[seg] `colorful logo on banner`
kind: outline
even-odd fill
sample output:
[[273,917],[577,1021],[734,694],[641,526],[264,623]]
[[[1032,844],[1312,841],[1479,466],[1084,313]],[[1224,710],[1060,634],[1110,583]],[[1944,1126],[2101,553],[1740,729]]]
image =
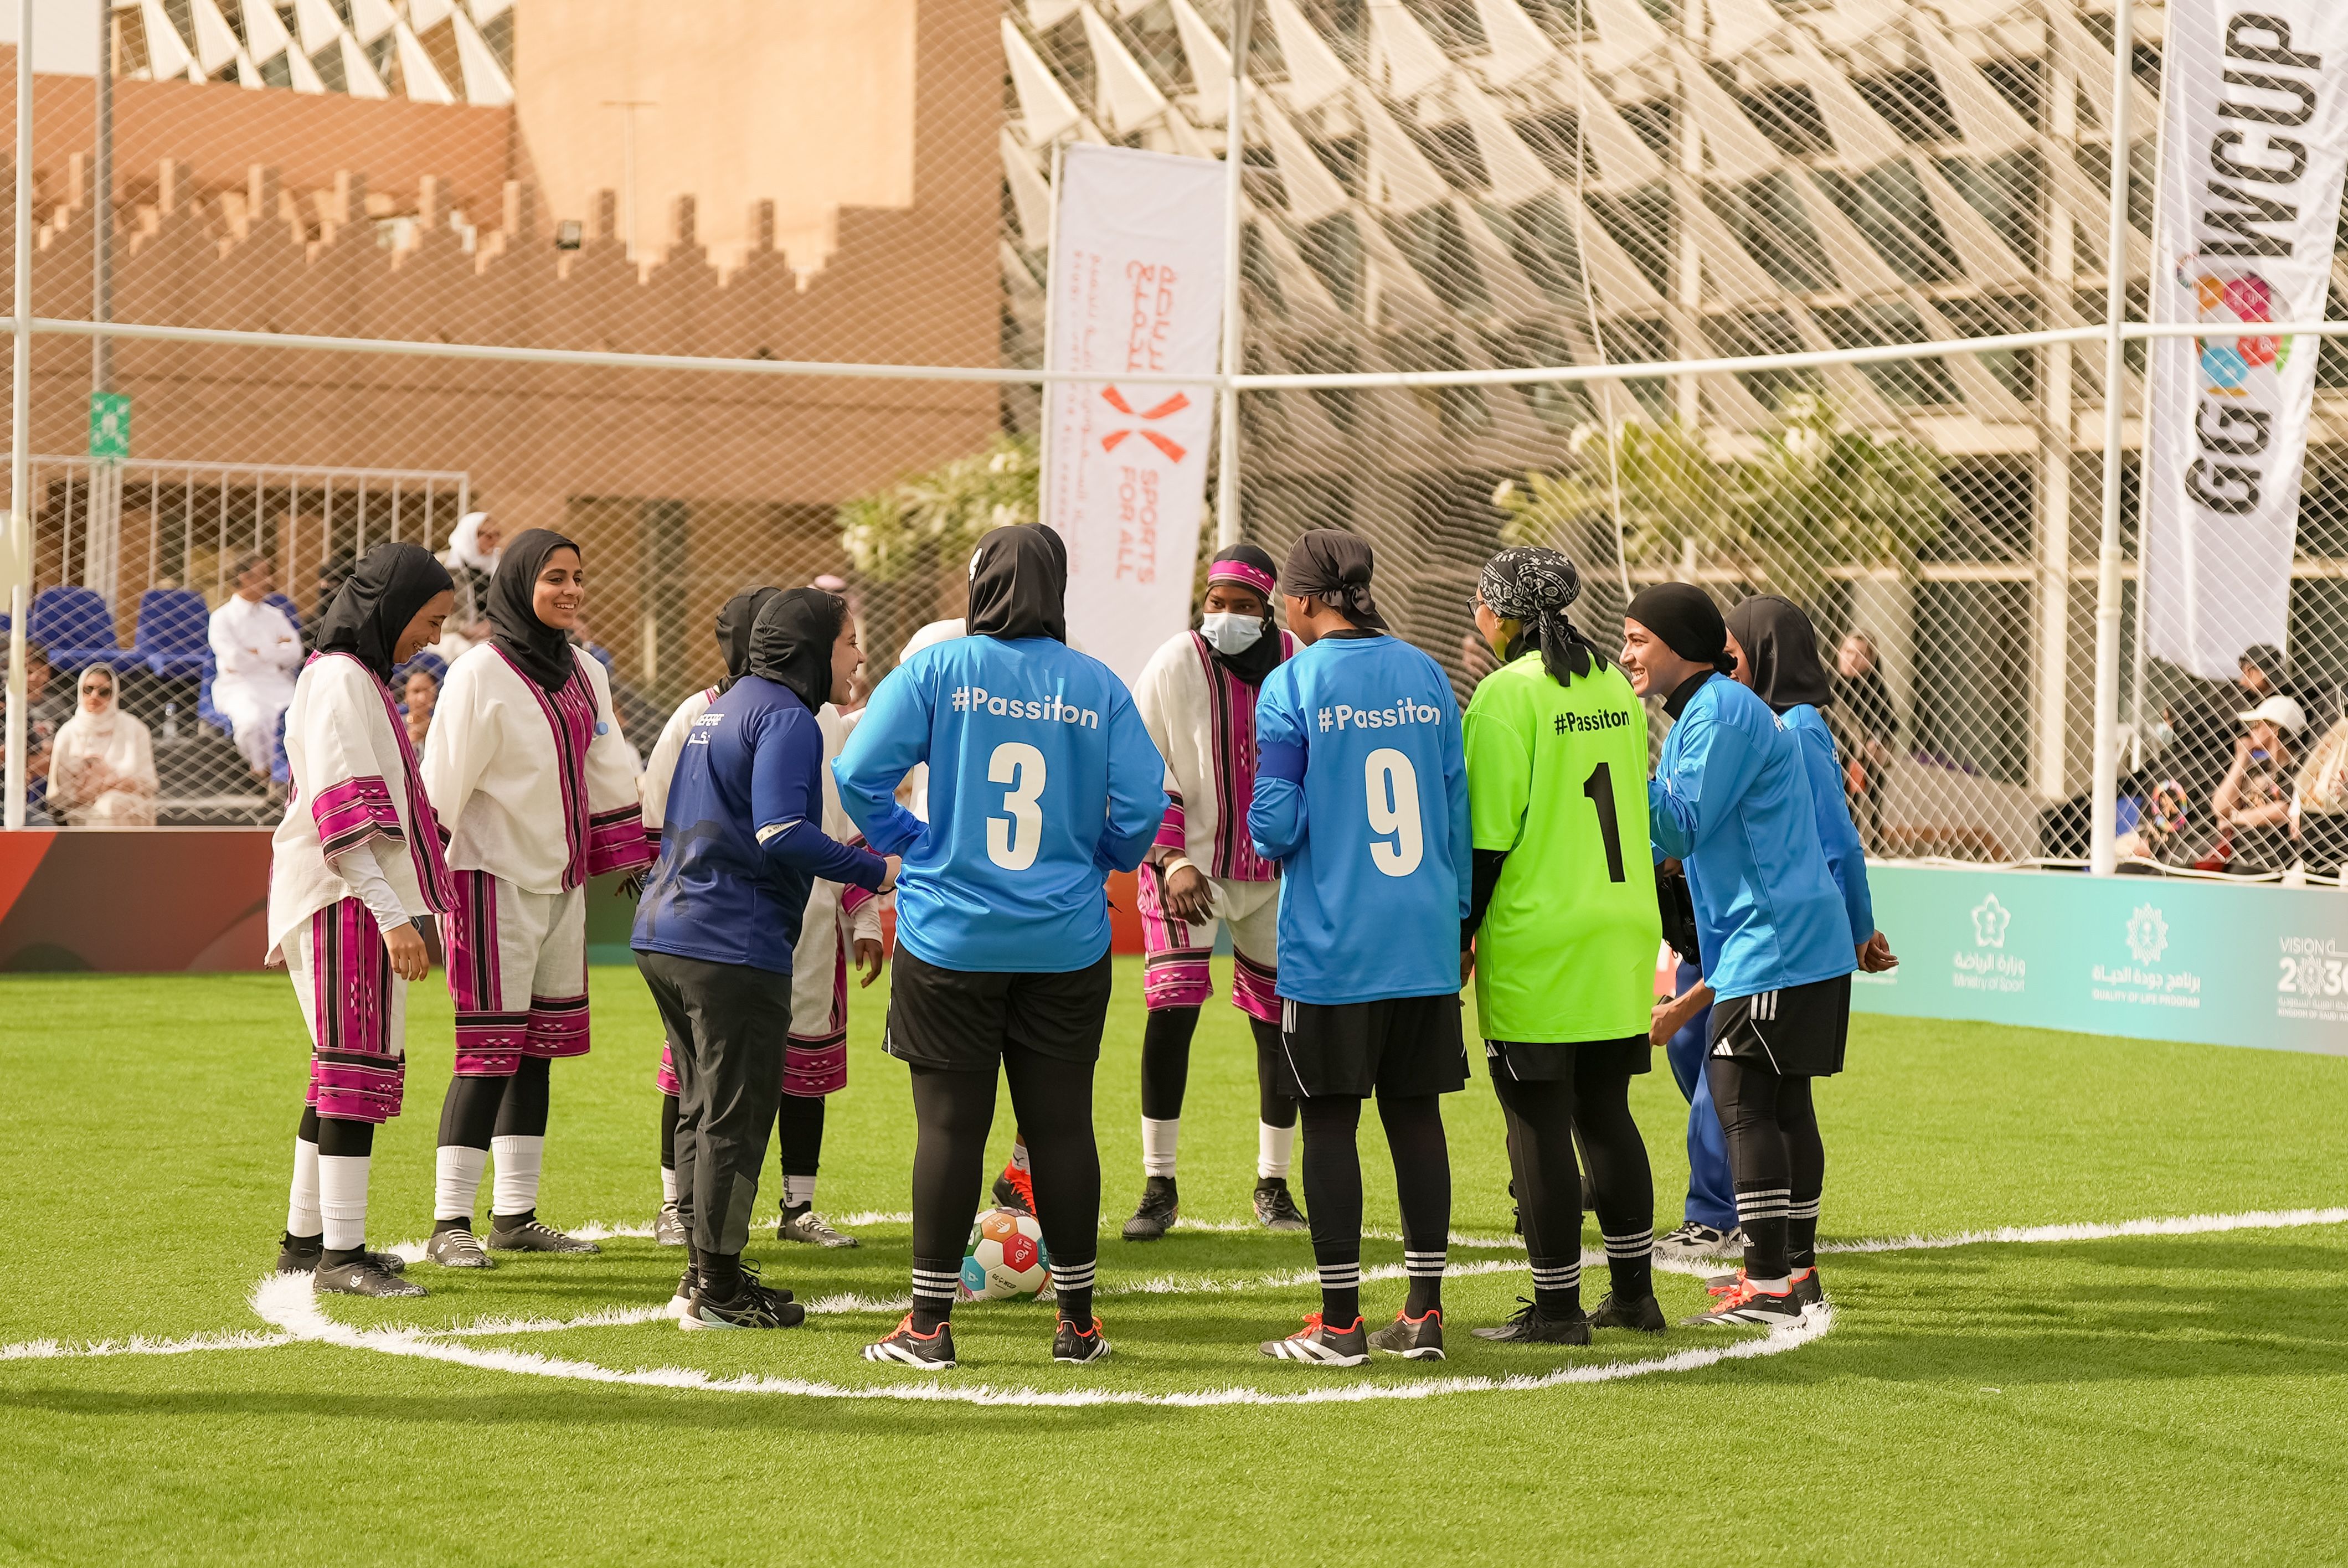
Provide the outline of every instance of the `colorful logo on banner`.
[[[2267,278],[2253,271],[2212,263],[2195,254],[2181,258],[2178,267],[2178,283],[2194,293],[2199,323],[2254,325],[2275,322],[2276,290]],[[2195,344],[2208,395],[2223,397],[2242,397],[2252,374],[2262,369],[2278,374],[2290,362],[2291,339],[2271,336],[2252,336],[2196,338]]]
[[[1125,416],[1146,422],[1162,419],[1191,405],[1186,393],[1179,392],[1148,410],[1136,412],[1114,384],[1102,389],[1102,400]],[[1109,431],[1100,438],[1103,451],[1114,451],[1125,439],[1137,435],[1175,463],[1179,464],[1187,455],[1187,449],[1155,429],[1123,427]]]

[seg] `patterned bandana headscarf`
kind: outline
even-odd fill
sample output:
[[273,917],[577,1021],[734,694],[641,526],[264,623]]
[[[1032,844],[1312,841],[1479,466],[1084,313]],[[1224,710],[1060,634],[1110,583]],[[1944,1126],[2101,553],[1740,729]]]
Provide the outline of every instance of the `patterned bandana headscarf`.
[[1502,619],[1522,624],[1521,645],[1510,649],[1512,655],[1524,648],[1539,649],[1545,671],[1561,685],[1570,684],[1571,677],[1606,667],[1606,656],[1571,624],[1565,612],[1581,590],[1578,571],[1569,559],[1556,550],[1539,547],[1519,547],[1502,550],[1485,565],[1477,588],[1485,604]]

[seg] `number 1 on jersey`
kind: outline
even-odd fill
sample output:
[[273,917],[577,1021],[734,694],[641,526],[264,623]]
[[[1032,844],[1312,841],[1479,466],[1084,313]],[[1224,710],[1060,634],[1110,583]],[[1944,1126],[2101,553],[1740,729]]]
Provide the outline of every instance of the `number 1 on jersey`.
[[1009,785],[1002,807],[1010,819],[991,815],[986,818],[986,845],[989,859],[1001,867],[1016,871],[1030,868],[1038,856],[1042,834],[1039,797],[1045,783],[1045,760],[1039,750],[1027,743],[1008,742],[999,744],[990,756],[986,776],[991,783]]
[[1620,837],[1616,799],[1612,783],[1610,764],[1600,761],[1586,782],[1581,791],[1591,802],[1596,811],[1606,854],[1610,881],[1622,884],[1626,880],[1622,848]]

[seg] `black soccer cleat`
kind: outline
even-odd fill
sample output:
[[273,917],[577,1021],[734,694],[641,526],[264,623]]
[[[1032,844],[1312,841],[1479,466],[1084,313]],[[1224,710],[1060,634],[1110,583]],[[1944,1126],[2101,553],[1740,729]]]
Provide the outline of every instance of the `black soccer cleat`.
[[371,1255],[363,1254],[360,1257],[341,1265],[327,1265],[322,1261],[314,1273],[314,1288],[320,1292],[378,1297],[419,1297],[428,1294],[423,1286],[384,1270],[371,1261]]
[[[289,1231],[283,1235],[275,1270],[279,1274],[312,1273],[317,1268],[323,1256],[323,1237],[296,1237]],[[393,1253],[368,1250],[365,1254],[366,1260],[384,1273],[396,1276],[404,1274],[407,1266],[406,1260]]]
[[1668,1322],[1657,1299],[1651,1294],[1626,1304],[1611,1291],[1587,1317],[1590,1328],[1628,1328],[1653,1334],[1667,1333]]
[[1064,1317],[1057,1320],[1053,1345],[1053,1359],[1056,1364],[1082,1365],[1106,1358],[1111,1352],[1110,1343],[1106,1339],[1101,1320],[1097,1315],[1087,1329],[1082,1329]]
[[691,1310],[693,1296],[698,1286],[697,1271],[688,1264],[682,1274],[674,1294],[664,1309],[665,1315],[672,1319],[681,1321]]
[[450,1229],[435,1231],[427,1244],[426,1259],[442,1267],[471,1269],[489,1269],[496,1266],[483,1249],[479,1239],[468,1226],[460,1225]]
[[1745,1240],[1741,1228],[1733,1227],[1724,1230],[1690,1220],[1654,1240],[1654,1251],[1666,1256],[1680,1257],[1703,1257],[1737,1255],[1743,1250]]
[[675,1202],[670,1201],[663,1204],[653,1228],[653,1238],[656,1245],[663,1246],[686,1246],[690,1241],[689,1233]]
[[1007,1165],[994,1181],[991,1191],[997,1206],[1033,1216],[1035,1212],[1033,1195],[1032,1174],[1028,1172]]
[[1520,1308],[1503,1325],[1472,1328],[1471,1333],[1477,1337],[1499,1342],[1586,1346],[1591,1342],[1590,1320],[1579,1313],[1568,1317],[1553,1317],[1542,1312],[1537,1303],[1519,1296]]
[[912,1316],[909,1311],[895,1329],[876,1342],[865,1346],[861,1353],[866,1360],[892,1363],[927,1370],[952,1369],[956,1364],[950,1321],[942,1321],[926,1335],[914,1331]]
[[1146,1181],[1144,1193],[1134,1214],[1124,1225],[1121,1236],[1128,1241],[1148,1241],[1161,1238],[1175,1223],[1179,1215],[1179,1200],[1174,1177],[1149,1176]]
[[1711,1311],[1682,1320],[1689,1327],[1782,1327],[1800,1322],[1804,1307],[1790,1287],[1781,1295],[1758,1292],[1748,1280],[1742,1280],[1716,1300]]
[[1356,1367],[1369,1360],[1369,1344],[1363,1319],[1359,1316],[1344,1329],[1332,1329],[1324,1325],[1321,1312],[1307,1314],[1302,1330],[1287,1338],[1260,1343],[1260,1352],[1265,1356],[1323,1367]]
[[570,1255],[590,1255],[601,1253],[595,1243],[569,1235],[540,1221],[533,1214],[511,1216],[492,1215],[492,1228],[487,1243],[489,1250]]
[[1366,1342],[1372,1349],[1413,1359],[1441,1360],[1445,1358],[1441,1308],[1432,1307],[1420,1317],[1413,1319],[1406,1310],[1398,1313],[1394,1322],[1369,1335]]
[[1253,1194],[1253,1208],[1259,1223],[1275,1232],[1303,1232],[1309,1229],[1309,1219],[1297,1204],[1284,1178],[1262,1177],[1258,1180]]
[[788,1291],[768,1288],[760,1284],[756,1265],[742,1265],[742,1284],[736,1296],[725,1300],[715,1299],[705,1286],[696,1283],[692,1302],[679,1322],[679,1327],[685,1330],[763,1329],[787,1328],[799,1326],[805,1320],[805,1308],[792,1299]]
[[[1817,1271],[1814,1267],[1795,1271],[1789,1276],[1796,1297],[1804,1306],[1823,1305],[1826,1299]],[[1716,1299],[1731,1294],[1746,1279],[1746,1271],[1740,1270],[1711,1276],[1704,1281],[1708,1293]]]

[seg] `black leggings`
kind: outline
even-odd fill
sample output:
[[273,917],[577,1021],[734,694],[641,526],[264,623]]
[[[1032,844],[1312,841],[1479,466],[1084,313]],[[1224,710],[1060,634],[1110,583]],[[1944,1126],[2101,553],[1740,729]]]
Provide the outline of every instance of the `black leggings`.
[[[1300,1102],[1303,1127],[1303,1178],[1315,1259],[1323,1276],[1323,1318],[1341,1327],[1358,1316],[1358,1272],[1362,1243],[1364,1189],[1357,1146],[1361,1098],[1317,1095]],[[1446,1137],[1437,1094],[1377,1098],[1393,1162],[1406,1253],[1437,1259],[1432,1275],[1412,1275],[1410,1309],[1418,1312],[1440,1299],[1440,1256],[1447,1251],[1452,1193]]]
[[[1100,1202],[1100,1170],[1093,1127],[1093,1062],[1064,1061],[1013,1042],[1003,1049],[1002,1070],[1027,1149],[1037,1217],[1052,1263],[1062,1314],[1088,1326]],[[911,1080],[917,1121],[917,1145],[912,1166],[912,1266],[917,1276],[957,1276],[984,1179],[985,1147],[994,1116],[997,1081],[994,1070],[950,1071],[911,1063]],[[915,1314],[932,1322],[949,1317],[953,1298],[915,1293]]]
[[1812,1079],[1779,1076],[1764,1065],[1738,1059],[1714,1057],[1706,1061],[1709,1085],[1725,1138],[1729,1164],[1737,1196],[1739,1222],[1746,1235],[1746,1267],[1748,1276],[1762,1279],[1786,1278],[1791,1268],[1811,1266],[1826,1156],[1812,1102]]
[[[1504,1112],[1510,1165],[1537,1288],[1577,1289],[1584,1202],[1597,1213],[1608,1245],[1613,1289],[1632,1302],[1652,1294],[1653,1170],[1628,1102],[1630,1072],[1578,1051],[1574,1077],[1556,1080],[1518,1080],[1498,1070],[1491,1080]],[[1590,1180],[1585,1193],[1574,1153],[1577,1141]]]
[[[1184,1102],[1192,1039],[1201,1013],[1198,1006],[1152,1009],[1147,1016],[1142,1050],[1142,1115],[1155,1122],[1179,1118]],[[1278,1026],[1249,1016],[1256,1050],[1260,1122],[1278,1129],[1296,1124],[1297,1102],[1275,1091],[1275,1067],[1281,1047]]]
[[299,1139],[315,1144],[321,1157],[360,1157],[371,1154],[376,1127],[375,1123],[358,1120],[318,1117],[314,1106],[305,1106],[297,1132]]
[[781,1172],[787,1176],[813,1176],[818,1173],[825,1124],[826,1099],[822,1096],[799,1097],[787,1092],[780,1097],[777,1138]]
[[438,1141],[440,1145],[489,1149],[493,1136],[544,1136],[548,1126],[551,1092],[550,1058],[523,1056],[514,1075],[506,1078],[461,1076],[452,1079],[444,1103]]

